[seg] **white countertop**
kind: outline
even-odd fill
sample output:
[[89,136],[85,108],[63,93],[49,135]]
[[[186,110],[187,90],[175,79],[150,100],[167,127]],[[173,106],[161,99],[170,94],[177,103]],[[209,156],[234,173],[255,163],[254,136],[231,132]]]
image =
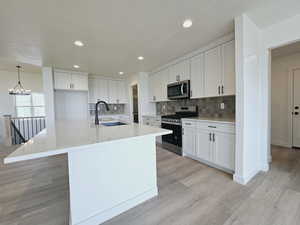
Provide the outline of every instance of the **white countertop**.
[[128,139],[144,136],[159,136],[172,133],[172,131],[164,129],[148,126],[135,124],[107,127],[102,125],[96,126],[89,121],[85,120],[84,121],[72,120],[67,121],[57,121],[55,127],[51,129],[46,129],[42,131],[37,135],[8,156],[4,159],[4,163],[8,163],[37,158],[66,153],[70,151],[78,150],[82,150],[93,145],[117,141],[123,139]]
[[235,122],[235,118],[229,118],[223,117],[225,118],[217,117],[192,117],[188,118],[184,118],[181,120],[189,120],[211,122],[225,123],[229,123],[234,124]]

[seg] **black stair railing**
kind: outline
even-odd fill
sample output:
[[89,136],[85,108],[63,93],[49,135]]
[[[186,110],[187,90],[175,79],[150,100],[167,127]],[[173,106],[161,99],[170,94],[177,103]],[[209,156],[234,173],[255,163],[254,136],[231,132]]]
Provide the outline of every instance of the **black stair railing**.
[[26,142],[30,139],[36,135],[46,127],[45,121],[45,117],[14,117],[16,118],[11,118],[11,126],[12,144],[21,144]]

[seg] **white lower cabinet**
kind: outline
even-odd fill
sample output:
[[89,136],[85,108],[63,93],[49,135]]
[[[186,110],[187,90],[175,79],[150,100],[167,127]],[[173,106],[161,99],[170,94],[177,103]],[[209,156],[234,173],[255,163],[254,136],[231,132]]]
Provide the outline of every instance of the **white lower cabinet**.
[[183,129],[182,142],[183,148],[185,151],[185,153],[192,155],[196,155],[196,128],[190,127],[186,127]]
[[[142,121],[143,125],[151,126],[161,128],[161,116],[149,115],[143,115],[142,117]],[[163,137],[159,136],[157,137],[156,138],[156,142],[161,143],[162,143],[162,138]]]
[[215,122],[187,121],[183,120],[183,155],[189,157],[193,158],[207,164],[231,173],[235,171],[235,127],[233,123],[223,124]]

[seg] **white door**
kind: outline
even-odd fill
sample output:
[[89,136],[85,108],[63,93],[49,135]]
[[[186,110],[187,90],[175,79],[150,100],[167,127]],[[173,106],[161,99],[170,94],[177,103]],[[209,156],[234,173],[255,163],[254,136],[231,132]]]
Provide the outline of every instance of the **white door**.
[[207,130],[202,129],[197,131],[196,147],[197,157],[204,160],[209,161],[213,160],[212,159],[212,133],[208,130]]
[[67,72],[59,71],[55,71],[54,74],[54,85],[55,89],[59,89],[66,90],[71,88],[71,74]]
[[222,95],[235,95],[235,47],[235,41],[232,41],[227,43],[222,46],[222,51],[223,67],[222,86],[221,93],[222,91]]
[[86,91],[88,90],[88,76],[86,75],[76,74],[72,74],[72,79],[71,84],[72,82],[72,88],[73,90]]
[[293,77],[293,147],[300,147],[300,70],[294,70]]
[[172,83],[180,81],[189,80],[190,78],[190,67],[189,60],[185,60],[183,61],[178,63],[174,65],[170,66],[169,70],[169,79],[168,83]]
[[215,144],[214,149],[214,162],[215,164],[227,169],[234,171],[235,165],[235,136],[234,134],[218,132],[214,132],[215,137],[214,138],[215,142],[213,143]]
[[197,156],[196,153],[196,129],[191,127],[184,127],[183,129],[182,144],[183,148],[183,152],[192,156]]
[[197,56],[196,56],[191,59],[191,77],[190,81],[191,89],[191,98],[199,98],[204,97],[204,56],[205,55],[201,54]]
[[96,100],[100,100],[104,101],[108,103],[109,101],[109,95],[108,90],[109,86],[108,84],[108,80],[104,79],[97,79],[97,95]]
[[221,86],[222,70],[222,66],[221,47],[219,46],[206,52],[205,53],[205,59],[204,57],[205,63],[205,95],[206,97],[210,97],[219,96],[221,93]]

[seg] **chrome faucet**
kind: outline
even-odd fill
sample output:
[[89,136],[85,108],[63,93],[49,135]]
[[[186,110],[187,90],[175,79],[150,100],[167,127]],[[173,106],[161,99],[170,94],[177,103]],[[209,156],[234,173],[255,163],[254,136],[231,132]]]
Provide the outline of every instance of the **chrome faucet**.
[[96,108],[95,115],[95,124],[98,125],[99,125],[98,109],[98,105],[101,103],[103,103],[105,106],[107,111],[109,111],[109,107],[107,103],[104,101],[99,101],[96,103],[95,110]]

